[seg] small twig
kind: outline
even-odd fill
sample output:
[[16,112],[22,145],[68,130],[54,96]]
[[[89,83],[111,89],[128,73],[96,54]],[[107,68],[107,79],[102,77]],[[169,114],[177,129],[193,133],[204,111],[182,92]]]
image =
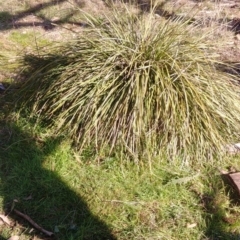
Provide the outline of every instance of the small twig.
[[54,233],[46,230],[41,227],[36,223],[28,216],[15,209],[13,210],[14,212],[15,213],[29,222],[32,226],[46,235],[50,237],[53,237],[54,235]]
[[131,205],[137,205],[138,204],[142,205],[145,203],[141,202],[129,201],[113,200],[103,200],[103,202],[118,203],[126,204]]

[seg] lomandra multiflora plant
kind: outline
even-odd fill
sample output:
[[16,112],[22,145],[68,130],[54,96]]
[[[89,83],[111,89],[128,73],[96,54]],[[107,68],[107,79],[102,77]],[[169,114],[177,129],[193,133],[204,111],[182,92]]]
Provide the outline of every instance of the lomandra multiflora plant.
[[193,37],[194,28],[191,24],[177,20],[165,20],[155,15],[153,9],[148,13],[138,15],[131,13],[126,6],[124,9],[112,9],[111,13],[100,19],[86,14],[88,27],[78,37],[67,44],[59,45],[46,53],[24,56],[23,60],[24,70],[26,78],[21,88],[20,96],[32,104],[31,111],[49,122],[59,131],[63,131],[71,136],[78,147],[83,148],[90,145],[100,149],[107,146],[109,150],[120,149],[138,159],[163,153],[170,157],[176,156],[206,159],[222,151],[224,144],[237,139],[239,132],[240,107],[239,90],[234,77],[219,70],[220,63],[213,56],[213,51],[202,35]]

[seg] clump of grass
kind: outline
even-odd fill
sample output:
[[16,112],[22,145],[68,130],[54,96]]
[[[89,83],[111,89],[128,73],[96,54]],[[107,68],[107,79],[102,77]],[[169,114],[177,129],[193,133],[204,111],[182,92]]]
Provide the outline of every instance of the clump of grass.
[[106,145],[112,149],[118,146],[137,158],[144,158],[144,154],[164,152],[170,156],[199,157],[209,157],[221,150],[224,143],[232,140],[239,135],[240,106],[238,88],[233,77],[220,71],[217,67],[218,63],[211,51],[211,46],[204,40],[204,36],[193,37],[194,27],[185,22],[166,20],[156,17],[153,10],[146,14],[137,15],[130,12],[127,7],[122,10],[113,8],[111,14],[101,19],[86,14],[88,28],[78,38],[47,52],[24,56],[23,61],[23,71],[27,77],[20,89],[20,98],[31,103],[33,113],[49,121],[60,131],[65,131],[72,136],[79,146],[94,145],[99,149]]

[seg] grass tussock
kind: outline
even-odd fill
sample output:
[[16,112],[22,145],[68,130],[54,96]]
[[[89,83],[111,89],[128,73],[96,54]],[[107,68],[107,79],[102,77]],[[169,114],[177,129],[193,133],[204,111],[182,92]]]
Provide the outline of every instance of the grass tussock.
[[107,144],[111,148],[118,146],[127,151],[136,158],[143,157],[147,152],[156,153],[163,151],[172,156],[180,155],[186,157],[208,157],[220,151],[224,142],[229,142],[238,137],[240,110],[238,88],[232,76],[223,73],[216,67],[218,63],[215,57],[211,55],[211,46],[204,40],[204,36],[193,37],[194,27],[178,20],[166,21],[156,16],[153,11],[147,14],[136,15],[130,12],[127,7],[123,9],[112,9],[111,16],[107,15],[100,19],[86,14],[88,26],[82,35],[66,44],[36,54],[24,56],[22,61],[25,80],[21,86],[19,95],[21,101],[30,102],[33,113],[51,122],[57,130],[64,131],[71,135],[79,146],[95,145],[98,150]]

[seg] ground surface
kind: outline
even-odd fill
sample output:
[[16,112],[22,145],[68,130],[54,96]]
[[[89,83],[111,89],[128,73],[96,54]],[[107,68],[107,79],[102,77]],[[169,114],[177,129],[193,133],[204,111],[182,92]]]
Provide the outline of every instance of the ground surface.
[[[161,162],[161,167],[156,166],[153,175],[140,166],[134,166],[130,163],[126,164],[119,163],[116,156],[110,157],[100,156],[90,159],[94,154],[86,152],[84,157],[78,155],[71,150],[69,143],[49,134],[47,129],[33,129],[27,119],[16,122],[5,118],[0,111],[0,213],[4,215],[8,214],[12,225],[7,227],[5,222],[0,220],[0,239],[7,239],[11,236],[18,236],[21,240],[34,239],[50,239],[33,228],[24,220],[11,212],[14,203],[18,209],[32,217],[37,223],[55,233],[59,239],[107,239],[107,237],[114,239],[146,239],[150,240],[165,239],[239,239],[240,229],[239,215],[240,211],[238,204],[233,203],[221,179],[218,168],[232,166],[240,170],[239,157],[229,159],[223,164],[217,163],[212,167],[205,169],[197,165],[195,169],[176,166],[165,165]],[[25,51],[30,51],[43,48],[55,42],[63,42],[80,34],[86,26],[80,10],[99,15],[110,10],[106,5],[107,1],[94,0],[90,1],[79,0],[71,1],[60,0],[56,1],[38,0],[9,0],[0,2],[0,55],[4,61],[0,62],[0,80],[5,86],[17,77],[15,63],[18,55]],[[156,13],[159,17],[170,18],[179,17],[189,19],[197,24],[196,32],[211,32],[209,39],[216,48],[216,54],[226,62],[235,63],[240,62],[240,2],[228,0],[222,1],[165,0],[160,5]],[[148,11],[150,2],[138,0],[139,6],[133,6],[139,11]],[[83,224],[83,219],[88,219]]]

